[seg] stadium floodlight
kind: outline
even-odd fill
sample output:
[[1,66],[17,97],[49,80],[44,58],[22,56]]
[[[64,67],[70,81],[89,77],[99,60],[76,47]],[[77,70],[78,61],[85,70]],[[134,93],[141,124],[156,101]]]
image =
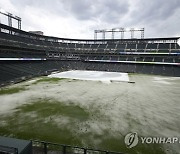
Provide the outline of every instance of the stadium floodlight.
[[12,13],[7,12],[1,8],[0,9],[0,13],[3,15],[7,16],[8,20],[8,24],[11,28],[12,26],[12,19],[15,19],[18,23],[18,29],[21,29],[21,18],[12,14]]
[[123,29],[126,31],[130,31],[132,29],[128,28]]
[[177,43],[180,47],[180,39],[178,39]]
[[135,38],[134,37],[134,33],[138,31],[142,32],[141,33],[141,37],[143,40],[144,36],[144,28],[121,28],[123,27],[117,28],[118,27],[110,29],[95,30],[94,31],[94,38],[97,39],[97,33],[102,33],[102,39],[105,39],[106,33],[111,33],[111,35],[112,37],[110,38],[114,39],[115,33],[121,33],[121,39],[124,39],[124,33],[126,32],[130,32],[131,34],[131,39]]
[[135,31],[139,31],[143,29],[141,28],[134,28]]
[[4,9],[0,8],[0,13],[5,14],[6,14],[6,11]]
[[7,13],[7,14],[13,17],[13,14],[8,12]]
[[18,20],[21,20],[21,18],[17,16],[13,16]]

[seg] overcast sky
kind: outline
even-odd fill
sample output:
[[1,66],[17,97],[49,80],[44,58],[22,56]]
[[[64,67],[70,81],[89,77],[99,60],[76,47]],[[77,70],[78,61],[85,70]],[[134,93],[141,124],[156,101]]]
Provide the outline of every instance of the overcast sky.
[[[145,37],[165,37],[180,36],[180,0],[0,0],[0,8],[8,12],[10,12],[22,18],[22,29],[27,31],[38,30],[43,31],[45,35],[61,37],[72,38],[94,38],[94,29],[109,29],[117,27],[132,28],[145,28]],[[5,19],[1,16],[1,22],[5,22]],[[130,38],[130,34],[127,33],[126,38]],[[140,37],[140,33],[137,33],[136,37]],[[118,34],[114,37],[120,38]],[[102,36],[98,35],[99,39]]]

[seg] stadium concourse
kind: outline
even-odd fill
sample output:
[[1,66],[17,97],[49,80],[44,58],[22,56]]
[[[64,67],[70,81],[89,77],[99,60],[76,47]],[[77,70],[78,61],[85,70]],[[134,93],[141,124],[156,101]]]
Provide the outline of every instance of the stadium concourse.
[[[179,153],[179,144],[139,144],[135,147],[131,149],[127,148],[124,142],[125,135],[130,132],[137,132],[139,136],[154,136],[171,137],[178,136],[180,131],[180,126],[179,121],[180,115],[179,111],[180,107],[179,101],[180,81],[180,54],[179,37],[159,38],[125,39],[87,40],[60,38],[33,34],[15,28],[0,24],[0,84],[2,87],[0,90],[0,135],[24,139],[35,139],[62,144],[70,144],[74,146],[89,147],[108,151],[114,151],[126,153],[156,153],[160,154],[169,153]],[[52,146],[49,152],[57,149]],[[84,149],[82,153],[86,153],[88,149]],[[46,146],[46,153],[50,147]]]

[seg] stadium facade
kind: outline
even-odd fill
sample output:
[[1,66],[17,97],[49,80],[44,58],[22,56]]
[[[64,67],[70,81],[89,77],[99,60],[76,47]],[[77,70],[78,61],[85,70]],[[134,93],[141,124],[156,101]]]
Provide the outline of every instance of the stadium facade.
[[115,39],[95,40],[73,39],[52,37],[34,34],[2,24],[0,24],[0,84],[5,85],[9,83],[17,82],[29,78],[36,76],[46,75],[54,71],[79,70],[91,70],[106,71],[121,72],[134,73],[151,74],[180,77],[180,47],[178,43],[180,37],[160,38],[127,39]]

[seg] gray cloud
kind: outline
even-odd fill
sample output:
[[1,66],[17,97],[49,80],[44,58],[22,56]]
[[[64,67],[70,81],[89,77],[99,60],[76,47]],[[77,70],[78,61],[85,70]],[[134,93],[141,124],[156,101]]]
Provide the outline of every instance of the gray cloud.
[[92,1],[86,0],[79,0],[77,4],[77,0],[70,0],[68,1],[67,1],[63,4],[65,4],[65,8],[69,9],[68,10],[72,15],[73,16],[78,19],[81,20],[89,20],[96,16],[97,12],[96,8],[94,7],[94,3]]
[[104,16],[103,14],[102,19],[104,19],[104,21],[109,23],[113,22],[111,23],[116,23],[121,22],[121,20],[122,16],[126,14],[126,12],[127,14],[129,10],[129,6],[128,1],[126,1],[120,0],[122,1],[117,0],[111,1],[113,0],[107,0],[104,4],[103,10],[102,11],[102,15],[104,11]]
[[65,7],[66,8],[71,12],[74,17],[80,20],[95,20],[99,19],[103,21],[101,22],[118,22],[121,16],[128,12],[128,1],[122,0],[100,0],[69,0],[64,3]]
[[[139,28],[141,27],[145,27],[145,36],[150,37],[158,37],[160,36],[165,37],[172,36],[176,36],[180,35],[180,30],[178,26],[180,23],[180,0],[153,0],[149,1],[145,0],[52,0],[1,0],[0,5],[5,7],[5,9],[12,10],[16,10],[17,15],[21,16],[23,21],[22,26],[23,24],[25,28],[29,27],[39,30],[43,29],[43,31],[49,35],[56,35],[56,31],[58,32],[58,36],[61,32],[63,34],[67,32],[66,36],[71,37],[72,31],[69,33],[70,29],[73,29],[78,38],[84,37],[88,38],[92,38],[94,29],[99,29],[119,27],[135,27]],[[9,7],[6,8],[7,3]],[[90,30],[92,34],[90,36]]]
[[64,8],[64,4],[63,0],[62,1],[60,0],[52,0],[54,1],[48,0],[10,0],[12,4],[22,11],[23,14],[23,10],[28,7],[38,8],[45,11],[42,12],[48,12],[53,13],[59,15],[66,15],[67,13],[67,12]]
[[173,15],[176,10],[176,9],[180,8],[180,1],[178,0],[170,0],[172,1],[166,0],[157,0],[159,1],[153,0],[150,1],[142,0],[138,4],[136,10],[131,13],[131,16],[134,16],[134,18],[132,18],[133,23],[140,22],[144,23],[144,24],[152,22],[160,22],[167,19]]

